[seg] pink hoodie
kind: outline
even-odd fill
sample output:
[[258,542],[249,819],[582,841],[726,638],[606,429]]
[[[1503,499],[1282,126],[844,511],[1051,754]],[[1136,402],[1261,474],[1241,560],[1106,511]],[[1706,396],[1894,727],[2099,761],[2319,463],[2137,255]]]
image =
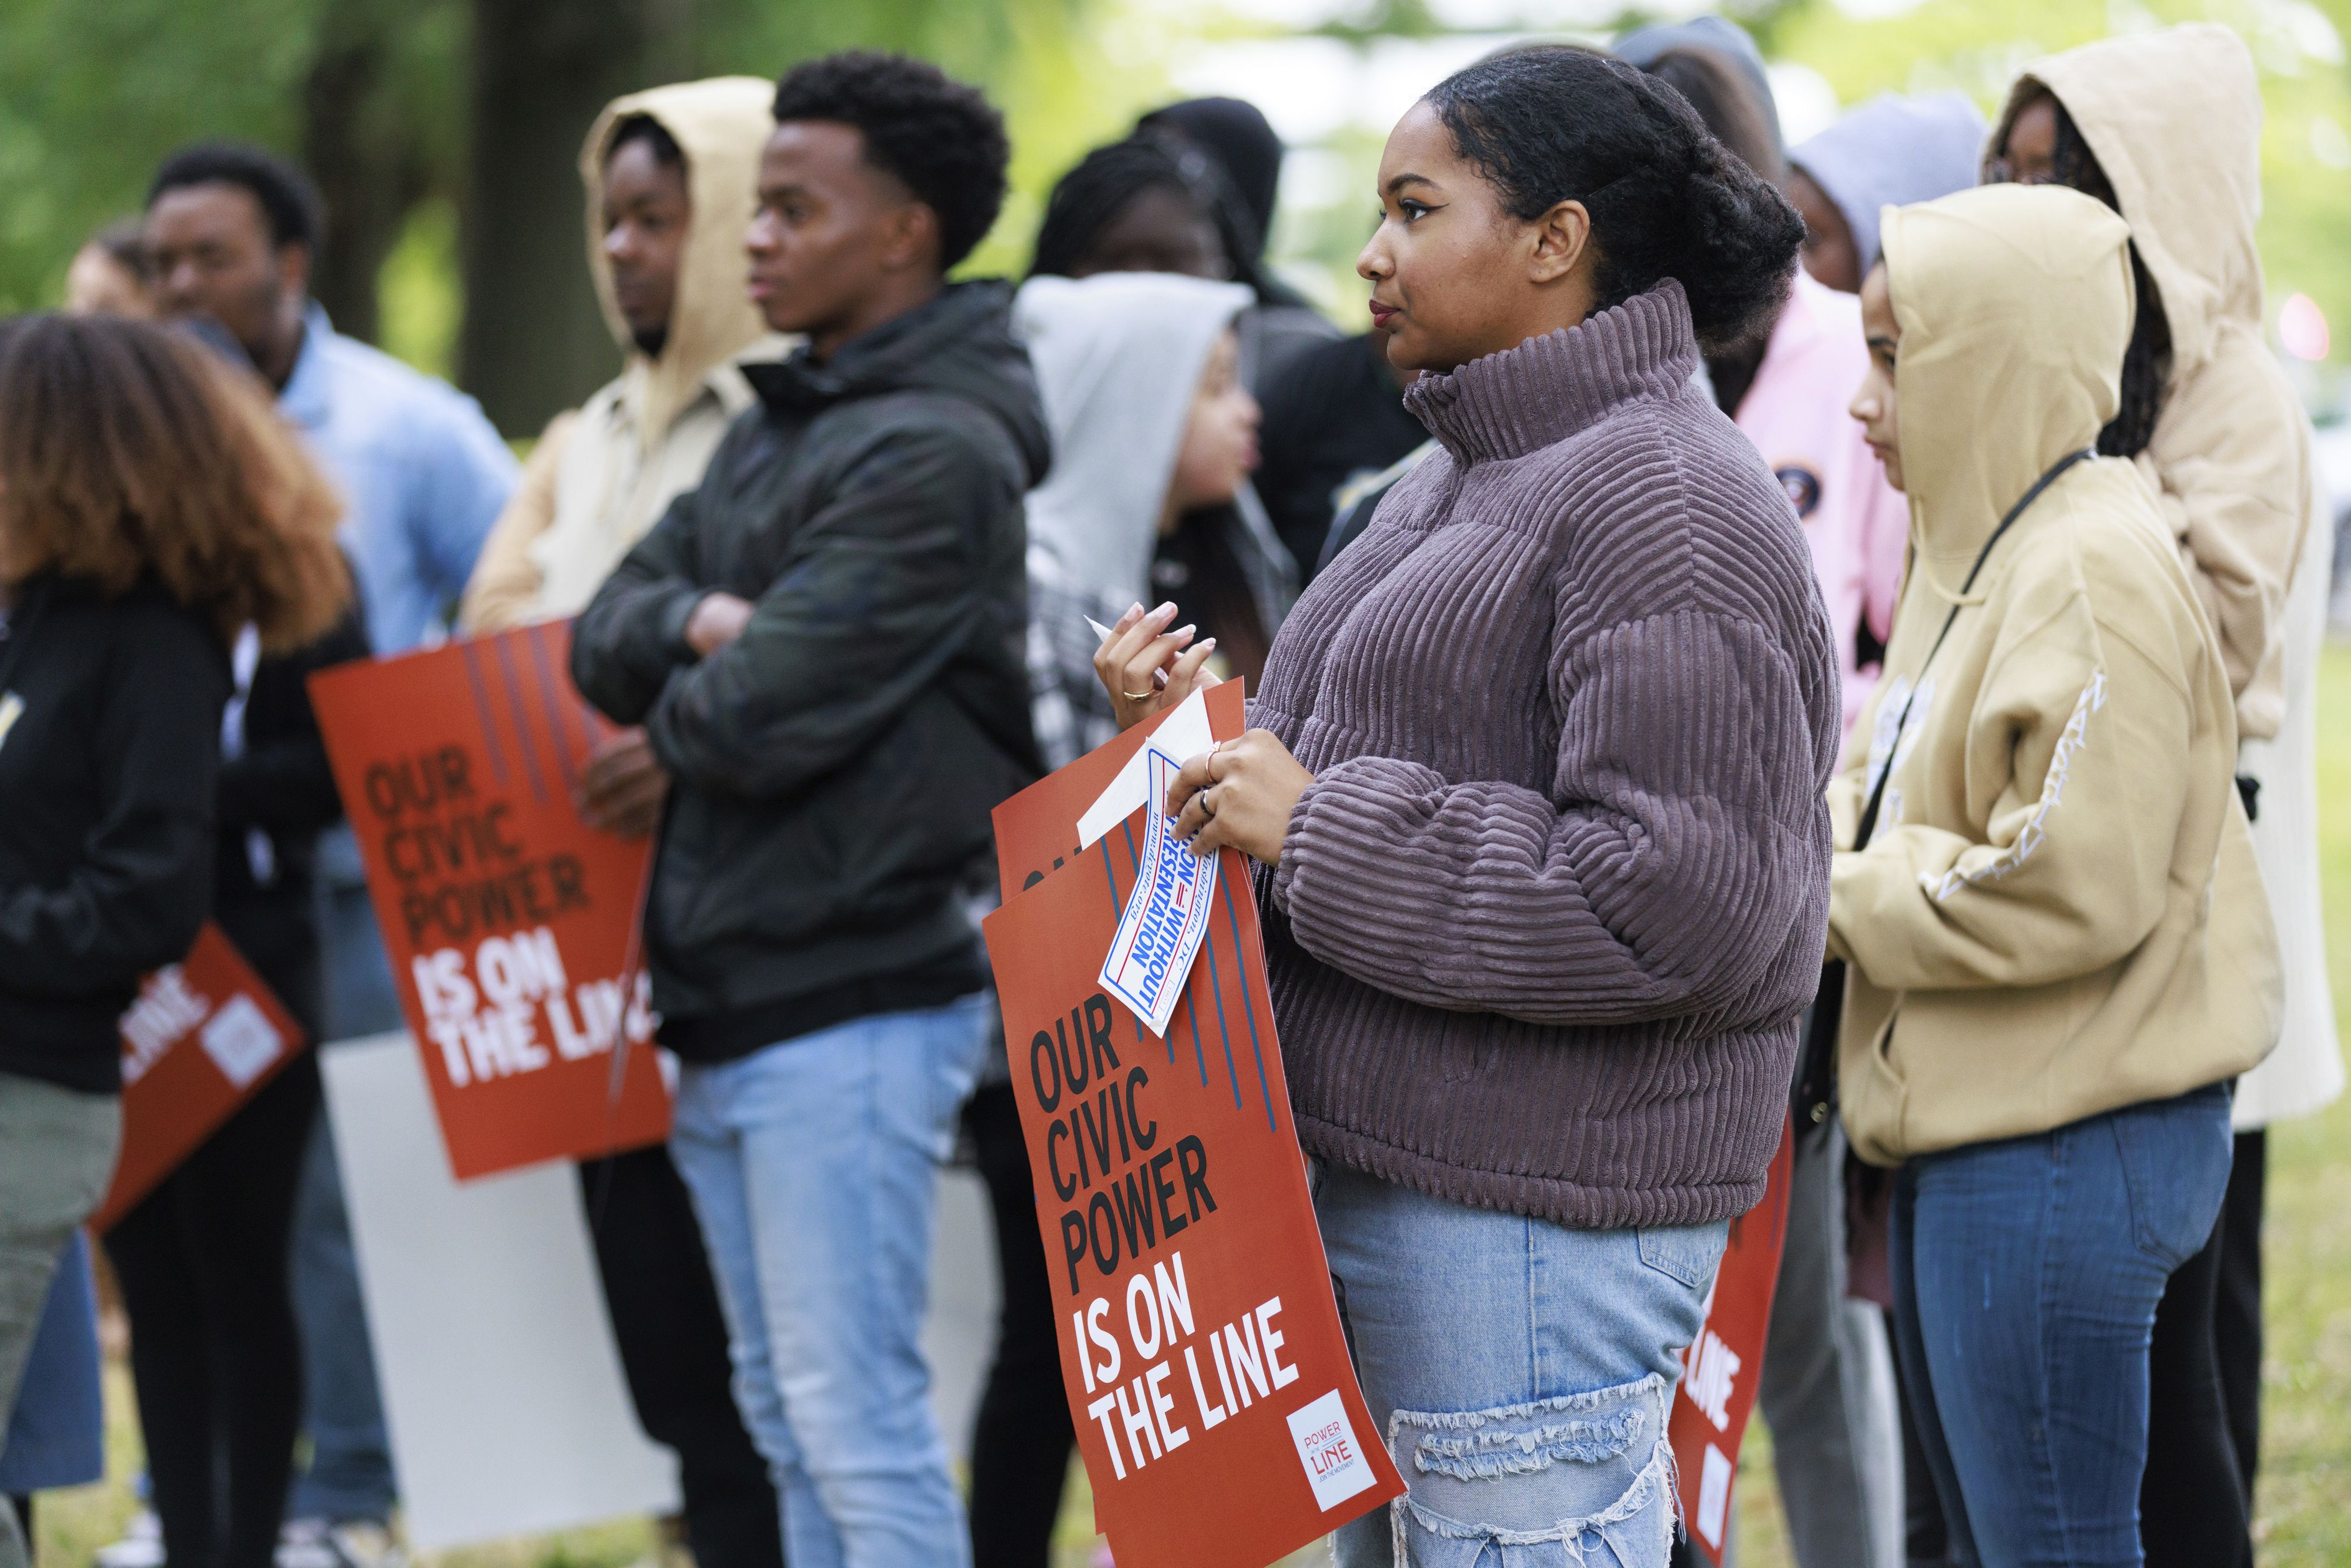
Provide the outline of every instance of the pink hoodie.
[[1905,497],[1890,486],[1847,408],[1868,366],[1857,298],[1828,289],[1801,271],[1735,420],[1779,476],[1805,529],[1836,641],[1843,684],[1843,717],[1848,730],[1876,683],[1879,665],[1856,664],[1857,634],[1864,622],[1881,648],[1888,635],[1907,548],[1908,515]]

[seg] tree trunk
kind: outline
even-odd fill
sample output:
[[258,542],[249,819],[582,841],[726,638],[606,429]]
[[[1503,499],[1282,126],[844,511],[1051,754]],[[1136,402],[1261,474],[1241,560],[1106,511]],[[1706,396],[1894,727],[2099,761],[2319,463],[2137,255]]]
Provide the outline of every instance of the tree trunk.
[[373,0],[331,0],[321,18],[319,40],[303,88],[303,149],[306,162],[324,198],[327,223],[319,254],[314,260],[311,294],[324,306],[340,331],[372,343],[378,337],[377,280],[384,260],[400,237],[408,214],[430,186],[430,168],[413,120],[391,77],[392,44],[386,7]]
[[582,189],[576,172],[580,146],[595,116],[611,97],[663,80],[660,68],[680,37],[682,0],[475,0],[471,182],[465,199],[462,241],[465,306],[460,379],[508,437],[535,434],[551,415],[574,403],[615,372],[619,354],[597,308],[583,252]]

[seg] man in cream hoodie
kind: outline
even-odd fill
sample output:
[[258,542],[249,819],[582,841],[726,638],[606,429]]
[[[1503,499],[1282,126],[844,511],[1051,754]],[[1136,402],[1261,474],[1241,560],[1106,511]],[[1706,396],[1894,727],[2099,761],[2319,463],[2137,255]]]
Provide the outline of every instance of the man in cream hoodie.
[[[746,242],[758,153],[772,127],[773,82],[736,77],[668,86],[615,99],[592,126],[580,161],[587,194],[588,260],[608,322],[627,360],[620,376],[549,427],[484,549],[462,606],[463,629],[478,632],[576,613],[677,494],[695,485],[732,418],[754,400],[737,362],[782,353],[746,295]],[[666,1148],[657,1146],[581,1166],[582,1188],[608,1305],[636,1410],[648,1434],[678,1453],[686,1539],[702,1568],[781,1568],[782,1553],[776,1490],[731,1396],[726,1333],[695,1213]],[[667,784],[640,730],[625,730],[605,746],[582,777],[583,808],[621,832],[644,833],[655,823]]]
[[1855,1151],[1873,1165],[1898,1166],[1890,1242],[1897,1345],[1953,1532],[1989,1562],[2138,1563],[2137,1487],[2148,1416],[2147,1338],[2166,1278],[2210,1233],[2230,1168],[2225,1081],[2260,1062],[2275,1040],[2280,993],[2276,945],[2234,779],[2237,727],[2228,665],[2152,496],[2130,465],[2086,453],[2115,410],[2134,307],[2124,222],[2074,191],[1995,185],[1886,214],[1884,267],[1864,287],[1873,368],[1854,409],[1911,504],[1913,559],[1879,687],[1829,794],[1840,847],[1832,869],[1831,955],[1850,966],[1839,1047],[1842,1113]]

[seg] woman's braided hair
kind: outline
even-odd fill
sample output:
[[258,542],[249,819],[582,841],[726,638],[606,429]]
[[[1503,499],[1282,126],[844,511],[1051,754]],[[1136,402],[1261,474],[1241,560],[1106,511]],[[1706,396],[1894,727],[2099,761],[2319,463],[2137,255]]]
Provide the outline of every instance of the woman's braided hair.
[[[2129,247],[2137,304],[2133,330],[2122,367],[2117,413],[2101,431],[2095,445],[2100,455],[2134,457],[2150,443],[2160,414],[2172,362],[2172,340],[2160,294],[2135,241]],[[2040,87],[2016,100],[2007,120],[2011,128],[2018,114],[2038,102],[2047,101],[2053,110],[2056,130],[2053,169],[2056,183],[2097,199],[2119,214],[2118,201],[2110,180],[2063,103],[2047,87]],[[2005,132],[2001,155],[2006,155]]]
[[1599,309],[1620,304],[1671,277],[1683,286],[1700,348],[1711,355],[1733,351],[1769,329],[1790,289],[1804,230],[1802,220],[1782,194],[1721,145],[1678,91],[1620,60],[1571,46],[1542,46],[1498,55],[1472,65],[1439,84],[1426,98],[1462,154],[1497,188],[1506,211],[1531,222],[1562,201],[1580,200],[1591,214],[1592,242],[1599,249]]

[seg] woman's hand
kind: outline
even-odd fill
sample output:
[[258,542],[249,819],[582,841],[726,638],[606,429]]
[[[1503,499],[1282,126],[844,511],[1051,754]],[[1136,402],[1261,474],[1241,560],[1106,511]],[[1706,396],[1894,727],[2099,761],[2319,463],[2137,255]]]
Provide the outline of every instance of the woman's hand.
[[1217,643],[1212,636],[1192,646],[1195,626],[1165,630],[1176,609],[1171,601],[1146,613],[1138,603],[1123,615],[1098,648],[1092,664],[1108,694],[1121,730],[1185,700],[1195,690],[1218,684],[1217,677],[1202,668]]
[[1176,818],[1176,836],[1188,839],[1195,854],[1205,856],[1230,845],[1269,865],[1278,864],[1291,814],[1305,788],[1315,780],[1270,731],[1252,728],[1237,740],[1222,742],[1187,761],[1171,784],[1165,810]]

